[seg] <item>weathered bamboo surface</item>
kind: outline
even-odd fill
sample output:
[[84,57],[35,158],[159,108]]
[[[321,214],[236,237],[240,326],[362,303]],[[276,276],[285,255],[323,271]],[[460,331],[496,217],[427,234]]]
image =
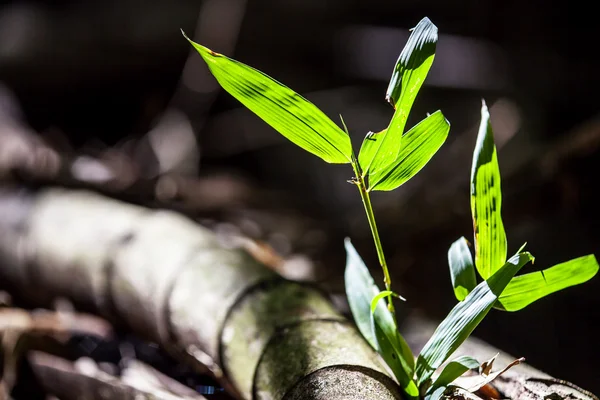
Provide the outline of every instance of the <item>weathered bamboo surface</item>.
[[212,233],[180,215],[169,211],[153,211],[111,200],[89,192],[52,189],[33,193],[22,191],[4,191],[0,201],[0,285],[37,304],[47,304],[57,297],[67,297],[80,307],[93,310],[110,320],[126,324],[132,330],[195,363],[208,366],[218,378],[224,374],[243,398],[268,399],[294,398],[317,399],[399,399],[398,388],[385,372],[377,356],[349,322],[333,306],[324,294],[314,288],[285,280],[241,250],[228,248],[218,241]]
[[[388,375],[379,358],[350,323],[335,308],[324,293],[312,286],[285,280],[243,250],[228,247],[207,230],[175,212],[151,210],[108,199],[90,192],[59,189],[47,189],[34,192],[18,189],[5,189],[0,194],[0,286],[36,304],[47,304],[59,297],[67,297],[82,309],[94,311],[114,322],[124,324],[139,335],[160,344],[177,357],[202,369],[206,365],[217,378],[226,378],[240,397],[247,399],[401,399],[398,387]],[[494,384],[505,399],[598,399],[594,395],[566,382],[559,381],[526,365],[518,365]],[[411,347],[418,349],[432,332],[433,326],[424,320],[410,319],[403,330]],[[484,360],[494,355],[497,350],[476,339],[470,339],[458,352]],[[512,358],[502,353],[496,362],[502,366]]]

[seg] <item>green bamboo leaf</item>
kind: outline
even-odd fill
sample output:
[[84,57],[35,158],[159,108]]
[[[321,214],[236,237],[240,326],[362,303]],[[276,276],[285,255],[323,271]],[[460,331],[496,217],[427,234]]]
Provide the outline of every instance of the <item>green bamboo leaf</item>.
[[433,62],[438,38],[438,30],[428,17],[424,17],[412,30],[411,34],[396,63],[386,94],[386,100],[392,104],[395,109],[406,100],[409,110]]
[[453,382],[454,380],[462,375],[469,370],[479,368],[479,362],[475,359],[471,357],[467,356],[460,356],[447,364],[433,384],[432,387],[433,388],[441,386],[446,386]]
[[[409,399],[419,399],[419,391],[413,378],[414,364],[414,359],[412,353],[404,339],[397,330],[393,320],[377,318],[374,312],[371,319],[372,328],[376,339],[377,345],[376,349],[393,372],[398,382]],[[377,304],[377,309],[387,310],[383,302]]]
[[496,308],[508,311],[517,311],[542,298],[550,294],[571,286],[577,285],[585,282],[595,276],[599,269],[599,265],[594,255],[586,255],[554,266],[547,269],[518,276],[513,278],[502,293],[495,307]]
[[419,386],[428,381],[434,371],[442,365],[445,361],[469,336],[493,306],[496,301],[511,279],[525,264],[534,258],[528,253],[521,253],[511,258],[508,262],[486,281],[481,282],[463,301],[457,304],[440,324],[417,358],[416,367],[416,374]]
[[364,141],[359,154],[359,162],[365,176],[371,172],[376,172],[396,160],[401,148],[402,137],[407,119],[418,92],[422,85],[433,62],[438,35],[437,27],[427,18],[423,18],[413,30],[395,65],[386,95],[386,99],[394,106],[395,112],[387,129],[380,135],[380,139],[376,141]]
[[356,324],[360,332],[373,348],[377,349],[377,343],[373,334],[371,324],[371,315],[370,304],[372,300],[380,291],[374,281],[362,259],[352,244],[349,238],[345,238],[345,247],[347,256],[344,280],[346,293],[350,309]]
[[359,164],[363,171],[363,177],[368,176],[368,171],[369,165],[373,159],[379,148],[381,141],[387,132],[387,128],[378,132],[368,132],[363,141],[359,153]]
[[352,151],[350,139],[347,134],[343,131],[316,106],[294,91],[263,73],[249,66],[211,50],[191,40],[184,34],[186,38],[200,54],[221,86],[229,93],[268,124],[298,146],[330,163],[347,163],[351,161]]
[[414,369],[414,356],[407,343],[398,332],[394,319],[382,298],[377,301],[375,311],[371,312],[370,305],[372,301],[380,292],[363,261],[349,239],[345,238],[345,245],[347,256],[345,275],[345,287],[350,309],[360,332],[371,345],[376,350],[382,355],[407,393],[412,393],[416,387],[411,383]]
[[452,244],[448,252],[448,259],[452,283],[457,300],[462,301],[477,285],[476,281],[475,270],[471,254],[467,241],[463,236]]
[[437,110],[407,132],[403,137],[402,147],[396,160],[377,172],[371,173],[369,177],[369,190],[390,191],[395,189],[403,184],[419,172],[430,160],[446,140],[450,128],[450,124],[445,118],[441,111]]
[[439,388],[447,388],[454,380],[462,375],[469,370],[474,369],[479,367],[479,362],[474,358],[467,356],[461,356],[448,363],[443,369],[440,374],[427,391],[426,398],[428,393],[430,400],[436,400],[435,393],[439,393]]
[[384,290],[375,296],[371,302],[371,304],[370,308],[372,313],[374,313],[376,308],[378,304],[383,298],[391,296],[395,297],[403,301],[406,301],[406,299],[398,294],[392,291],[386,290]]
[[437,387],[435,390],[428,394],[426,394],[424,400],[437,400],[441,399],[446,391],[447,387],[448,386],[444,386],[442,387]]
[[483,102],[481,112],[481,121],[476,146],[474,151],[471,178],[471,207],[473,219],[475,242],[475,265],[483,279],[489,278],[504,264],[507,256],[507,240],[501,216],[501,203],[502,199],[499,167],[489,112],[485,102]]

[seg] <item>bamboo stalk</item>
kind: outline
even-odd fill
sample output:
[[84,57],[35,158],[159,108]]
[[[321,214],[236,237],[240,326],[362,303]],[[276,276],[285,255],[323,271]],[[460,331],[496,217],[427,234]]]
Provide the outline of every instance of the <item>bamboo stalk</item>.
[[218,242],[212,233],[182,216],[170,211],[153,211],[111,200],[89,192],[49,189],[34,193],[6,190],[0,197],[0,285],[38,304],[47,304],[57,297],[67,297],[81,307],[94,310],[108,319],[122,323],[145,338],[159,343],[176,355],[201,367],[206,364],[217,378],[229,380],[242,399],[269,399],[295,398],[312,399],[399,399],[398,387],[387,375],[376,354],[349,323],[334,308],[325,295],[315,288],[285,280],[241,250],[226,248]]

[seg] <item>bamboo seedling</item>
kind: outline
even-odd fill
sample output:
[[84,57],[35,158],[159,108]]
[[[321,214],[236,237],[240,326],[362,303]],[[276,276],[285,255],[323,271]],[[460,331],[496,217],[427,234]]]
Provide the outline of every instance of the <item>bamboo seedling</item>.
[[[452,283],[458,303],[440,324],[419,355],[415,357],[397,327],[393,297],[404,299],[392,290],[392,281],[380,238],[370,197],[371,191],[390,191],[396,189],[416,175],[430,160],[446,140],[451,126],[440,110],[436,111],[405,132],[410,110],[433,62],[438,38],[438,28],[427,18],[423,18],[414,28],[395,65],[385,98],[395,110],[386,129],[376,133],[368,132],[356,157],[347,129],[342,119],[343,130],[313,104],[291,89],[254,68],[215,52],[186,38],[200,54],[221,86],[246,107],[293,143],[329,163],[350,164],[355,175],[349,182],[357,187],[365,210],[384,277],[384,291],[378,288],[363,261],[349,240],[345,240],[347,259],[345,274],[346,291],[352,315],[361,334],[386,362],[407,398],[435,400],[452,388],[453,381],[468,370],[480,367],[478,360],[463,356],[449,362],[434,380],[434,374],[469,336],[492,308],[508,311],[516,311],[551,293],[590,280],[597,272],[599,267],[594,254],[577,258],[541,271],[515,276],[523,266],[535,258],[521,247],[514,256],[507,258],[507,241],[501,217],[501,195],[499,166],[488,109],[484,102],[481,111],[481,123],[474,152],[471,176],[471,207],[473,220],[475,257],[473,261],[467,240],[463,237],[451,245],[448,255]],[[480,384],[468,389],[475,390],[497,375],[486,373]],[[475,269],[482,278],[478,284]]]

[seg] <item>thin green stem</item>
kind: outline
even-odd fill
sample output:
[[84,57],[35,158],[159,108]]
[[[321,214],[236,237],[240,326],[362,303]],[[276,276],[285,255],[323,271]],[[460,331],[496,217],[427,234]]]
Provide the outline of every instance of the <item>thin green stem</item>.
[[[361,172],[358,162],[355,159],[351,162],[356,176],[354,182],[358,188],[360,193],[374,241],[379,261],[384,274],[384,282],[386,290],[391,291],[391,279],[389,271],[377,227],[369,192],[367,189],[364,178]],[[388,296],[388,308],[394,317],[395,320],[395,308],[394,308],[392,296]]]

